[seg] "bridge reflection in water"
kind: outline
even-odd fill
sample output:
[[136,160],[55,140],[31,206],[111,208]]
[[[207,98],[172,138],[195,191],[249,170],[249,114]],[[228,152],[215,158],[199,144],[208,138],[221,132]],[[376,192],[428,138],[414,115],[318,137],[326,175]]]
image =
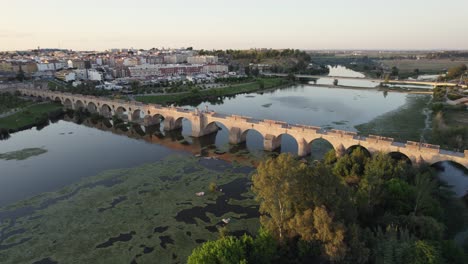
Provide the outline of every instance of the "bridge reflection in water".
[[[68,112],[63,119],[64,121],[71,122],[114,134],[163,146],[172,150],[186,152],[196,156],[213,157],[230,162],[235,161],[242,164],[257,165],[259,158],[265,155],[277,154],[281,152],[281,148],[272,153],[261,150],[263,145],[259,144],[247,145],[247,141],[236,145],[228,144],[228,138],[227,131],[223,131],[220,127],[218,131],[201,137],[193,137],[185,135],[182,127],[174,130],[164,130],[164,125],[161,123],[149,126],[145,126],[141,124],[123,122],[115,124],[111,119],[103,118],[96,119],[92,117],[75,114],[75,112]],[[224,133],[226,135],[219,135]]]
[[90,112],[107,118],[116,117],[135,123],[143,124],[147,126],[159,125],[163,124],[165,131],[176,131],[182,128],[184,119],[190,121],[193,140],[207,136],[220,130],[218,124],[222,124],[227,128],[229,136],[229,143],[233,145],[241,145],[246,142],[249,134],[253,131],[260,133],[263,138],[263,149],[267,151],[274,151],[280,148],[285,137],[292,137],[296,143],[298,156],[308,156],[311,152],[311,144],[314,140],[323,139],[327,141],[339,152],[358,146],[367,149],[370,154],[381,152],[387,153],[396,152],[403,154],[414,164],[425,162],[432,164],[448,160],[459,163],[468,168],[468,150],[461,152],[455,152],[442,149],[437,145],[409,141],[405,142],[397,142],[392,138],[375,135],[362,136],[354,132],[331,129],[299,124],[289,124],[285,122],[274,120],[262,120],[243,116],[222,114],[209,111],[190,110],[172,106],[168,107],[152,104],[144,104],[140,102],[119,100],[102,97],[87,96],[67,93],[60,93],[44,90],[18,89],[24,95],[55,101],[62,103],[66,108],[75,110],[86,109]]

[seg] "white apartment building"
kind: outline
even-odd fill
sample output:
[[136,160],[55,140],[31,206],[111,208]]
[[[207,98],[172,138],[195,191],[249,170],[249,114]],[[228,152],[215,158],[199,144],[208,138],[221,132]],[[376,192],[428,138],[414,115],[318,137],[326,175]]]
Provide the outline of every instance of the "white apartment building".
[[129,67],[130,75],[131,77],[144,78],[154,76],[163,76],[180,75],[182,74],[189,75],[201,73],[203,69],[203,65],[195,65],[173,64],[146,64],[144,65],[140,65],[132,67]]
[[174,64],[183,63],[187,61],[188,55],[184,54],[174,54],[172,55],[168,55],[164,56],[164,62],[170,64]]
[[217,64],[206,64],[208,65],[203,65],[202,73],[215,73],[224,72],[228,72],[228,67],[227,65]]
[[63,69],[67,67],[67,64],[64,62],[60,62],[56,61],[58,62],[53,62],[37,63],[37,67],[38,71],[42,72],[47,71],[55,71]]
[[187,62],[191,64],[203,64],[214,63],[212,64],[218,63],[218,57],[216,56],[193,56],[187,58]]

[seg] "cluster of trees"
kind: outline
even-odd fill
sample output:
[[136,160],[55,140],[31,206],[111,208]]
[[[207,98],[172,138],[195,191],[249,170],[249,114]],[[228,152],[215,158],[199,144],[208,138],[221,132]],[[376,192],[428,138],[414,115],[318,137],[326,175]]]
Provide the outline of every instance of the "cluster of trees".
[[443,77],[440,79],[448,81],[451,80],[458,78],[467,72],[467,67],[465,64],[461,64],[456,66],[455,66],[448,69],[447,74]]
[[296,49],[285,49],[281,50],[273,49],[261,49],[239,50],[234,50],[230,49],[226,50],[220,50],[208,51],[203,49],[199,51],[199,55],[215,55],[221,57],[228,57],[232,59],[243,59],[256,60],[261,61],[262,59],[277,58],[287,58],[291,57],[298,58],[302,58],[309,61],[311,56],[304,51]]
[[194,250],[189,259],[189,263],[403,263],[467,263],[468,259],[464,251],[451,238],[466,225],[466,209],[461,200],[457,199],[446,185],[438,180],[432,168],[422,163],[416,169],[403,160],[398,161],[383,153],[378,153],[372,157],[364,150],[357,148],[349,153],[342,149],[328,153],[323,161],[317,161],[310,165],[297,160],[289,154],[282,154],[277,157],[261,163],[253,177],[253,189],[260,204],[261,221],[262,229],[256,238],[245,236],[239,239],[231,237],[223,237],[216,241],[209,242]]
[[53,85],[48,88],[52,91],[68,92],[74,94],[90,95],[95,96],[107,96],[112,94],[112,92],[104,89],[96,89],[94,85],[88,84],[81,84],[76,87],[72,86],[61,86],[57,85],[53,86]]

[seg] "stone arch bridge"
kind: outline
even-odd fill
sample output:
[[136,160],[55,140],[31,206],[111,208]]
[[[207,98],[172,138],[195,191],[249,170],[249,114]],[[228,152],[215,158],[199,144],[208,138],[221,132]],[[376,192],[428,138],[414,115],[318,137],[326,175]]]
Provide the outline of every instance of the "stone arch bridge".
[[85,109],[109,118],[116,115],[123,119],[148,126],[162,123],[165,130],[173,130],[182,128],[182,120],[189,120],[192,125],[191,135],[196,138],[213,133],[219,130],[219,123],[227,128],[229,135],[229,143],[238,144],[246,141],[248,132],[254,130],[261,134],[264,140],[264,150],[272,151],[280,147],[282,135],[289,135],[294,138],[297,144],[299,156],[305,156],[311,153],[311,144],[314,140],[323,139],[327,141],[336,149],[347,149],[357,146],[365,147],[370,153],[381,152],[402,154],[410,159],[413,164],[423,161],[432,164],[443,161],[452,161],[460,164],[468,168],[468,149],[462,153],[443,150],[439,146],[416,142],[408,141],[406,143],[396,142],[391,138],[372,135],[365,137],[358,135],[354,132],[338,130],[326,130],[319,127],[304,125],[294,125],[279,121],[271,120],[261,120],[243,116],[233,115],[226,115],[209,111],[190,110],[177,107],[165,107],[154,104],[145,104],[133,101],[115,100],[107,98],[55,92],[47,90],[25,89],[17,89],[24,95],[60,102],[67,108],[76,110]]

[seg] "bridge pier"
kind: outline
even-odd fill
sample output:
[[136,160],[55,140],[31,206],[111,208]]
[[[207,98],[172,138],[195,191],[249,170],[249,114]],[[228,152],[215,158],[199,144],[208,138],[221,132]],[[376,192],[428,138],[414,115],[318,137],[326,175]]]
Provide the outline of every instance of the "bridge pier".
[[311,152],[311,146],[308,142],[303,139],[298,141],[298,155],[299,157],[303,157],[309,155]]
[[162,120],[158,117],[153,117],[148,115],[143,118],[143,119],[145,126],[151,126],[158,125],[160,124]]
[[177,125],[174,118],[172,117],[166,117],[163,122],[164,126],[164,130],[167,131],[175,130],[182,127],[182,123],[181,121],[180,125]]
[[281,146],[281,137],[276,137],[272,135],[268,134],[267,134],[264,139],[264,150],[269,151],[273,151],[277,149]]
[[234,127],[229,130],[229,144],[235,145],[240,144],[246,141],[246,136],[242,137],[242,132],[240,128]]

